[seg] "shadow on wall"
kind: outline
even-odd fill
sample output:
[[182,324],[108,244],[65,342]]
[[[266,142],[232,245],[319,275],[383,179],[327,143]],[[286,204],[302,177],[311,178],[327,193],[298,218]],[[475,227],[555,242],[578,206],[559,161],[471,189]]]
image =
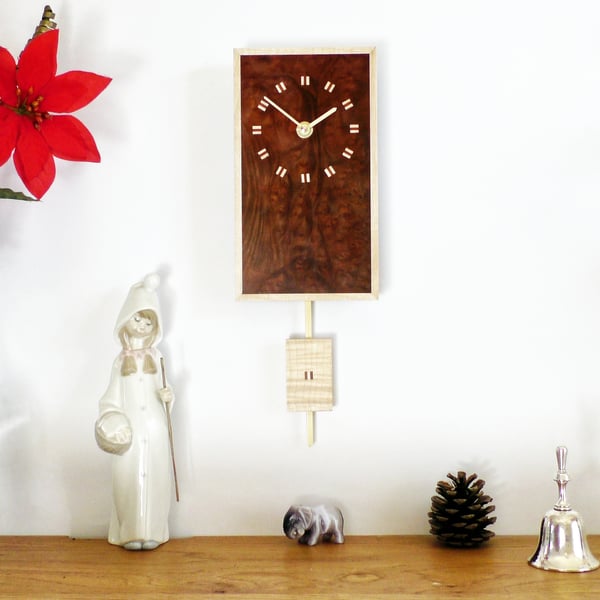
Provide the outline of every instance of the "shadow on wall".
[[[35,510],[35,503],[40,501],[33,486],[34,465],[41,450],[41,442],[39,432],[37,435],[31,392],[25,382],[0,375],[2,417],[0,424],[0,485],[3,492],[0,496],[0,534],[22,533],[27,527]],[[3,373],[11,373],[11,364],[6,352],[1,350]]]
[[[233,280],[234,250],[234,140],[233,123],[234,115],[232,99],[233,75],[230,68],[198,70],[189,74],[187,84],[188,113],[190,120],[187,127],[187,152],[183,153],[189,163],[187,167],[189,192],[188,199],[189,206],[182,207],[189,216],[186,223],[190,229],[187,237],[193,242],[188,249],[190,257],[197,257],[192,275],[197,281],[198,296],[206,303],[210,303],[209,309],[218,315],[234,298]],[[215,239],[214,231],[222,231],[221,243],[216,247],[209,246],[209,241]]]

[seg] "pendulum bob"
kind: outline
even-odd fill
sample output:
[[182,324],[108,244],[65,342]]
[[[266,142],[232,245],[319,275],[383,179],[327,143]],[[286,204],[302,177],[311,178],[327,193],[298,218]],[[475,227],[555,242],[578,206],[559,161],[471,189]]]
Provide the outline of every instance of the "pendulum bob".
[[286,391],[288,410],[307,413],[308,445],[314,444],[313,418],[316,411],[330,411],[333,407],[333,378],[332,355],[332,340],[328,338],[291,338],[286,341]]

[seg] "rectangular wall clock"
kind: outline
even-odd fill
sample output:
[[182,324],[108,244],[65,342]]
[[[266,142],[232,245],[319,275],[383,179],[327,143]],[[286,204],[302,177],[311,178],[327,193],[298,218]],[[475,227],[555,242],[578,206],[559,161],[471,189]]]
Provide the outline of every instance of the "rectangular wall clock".
[[240,298],[307,300],[346,298],[376,298],[378,294],[378,244],[376,126],[376,77],[374,48],[346,48],[324,49],[304,48],[300,49],[235,49],[235,116],[237,291]]

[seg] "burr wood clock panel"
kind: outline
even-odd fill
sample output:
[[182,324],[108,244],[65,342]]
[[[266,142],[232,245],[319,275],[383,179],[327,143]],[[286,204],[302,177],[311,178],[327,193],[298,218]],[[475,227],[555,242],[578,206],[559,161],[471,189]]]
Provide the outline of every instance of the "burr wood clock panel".
[[235,50],[236,113],[236,214],[238,294],[242,297],[313,300],[328,296],[377,297],[378,288],[376,174],[376,136],[375,49]]

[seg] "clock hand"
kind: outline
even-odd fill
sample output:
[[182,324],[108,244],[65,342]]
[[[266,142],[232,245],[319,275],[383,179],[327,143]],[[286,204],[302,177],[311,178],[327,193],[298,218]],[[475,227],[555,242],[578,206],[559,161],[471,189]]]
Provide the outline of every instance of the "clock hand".
[[288,119],[298,126],[299,122],[269,98],[266,96],[264,96],[264,100],[272,106]]
[[320,116],[318,117],[308,125],[312,128],[317,124],[324,120],[333,114],[337,109],[337,107],[333,107],[327,111]]

